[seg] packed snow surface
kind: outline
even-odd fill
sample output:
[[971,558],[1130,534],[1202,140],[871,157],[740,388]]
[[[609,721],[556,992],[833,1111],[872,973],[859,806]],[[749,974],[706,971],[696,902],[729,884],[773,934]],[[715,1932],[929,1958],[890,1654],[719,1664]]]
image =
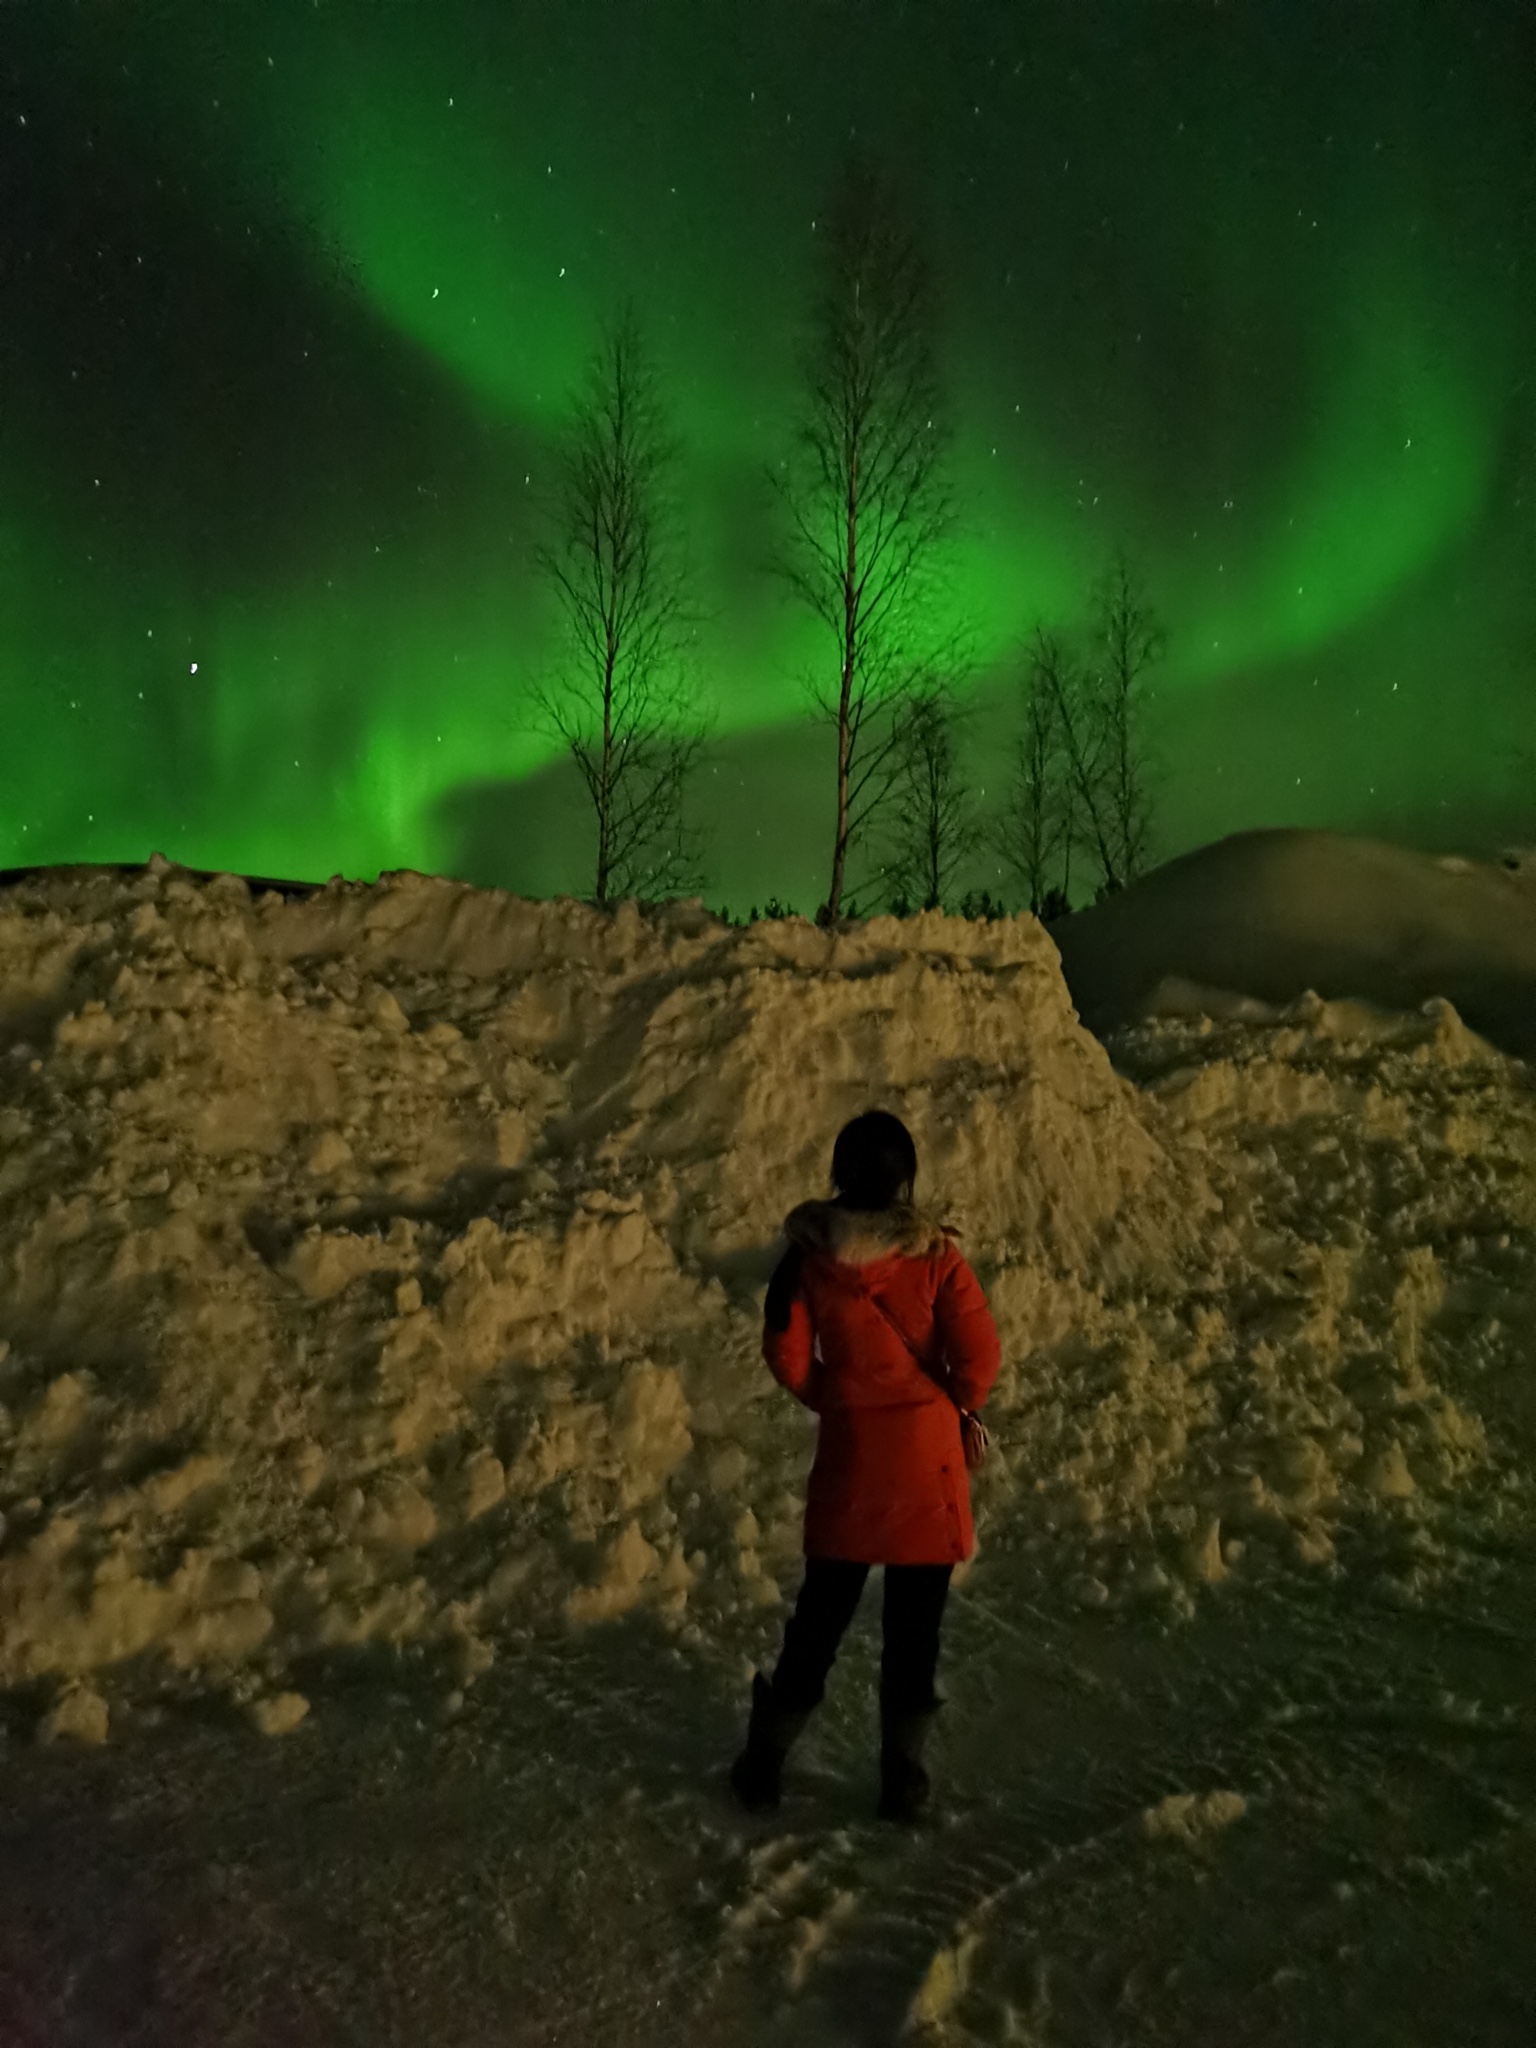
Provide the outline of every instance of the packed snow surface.
[[[1485,1883],[1536,1908],[1535,1774],[1520,1682],[1532,1651],[1536,1120],[1526,1067],[1475,1034],[1411,956],[1415,932],[1469,1007],[1525,969],[1509,916],[1472,935],[1423,901],[1419,857],[1331,841],[1284,852],[1293,936],[1308,862],[1367,876],[1350,902],[1332,893],[1267,981],[1237,948],[1230,859],[1211,887],[1227,949],[1167,950],[1197,919],[1199,872],[1140,886],[1163,920],[1101,1006],[1128,1019],[1105,1046],[1078,1023],[1052,939],[1032,918],[726,926],[699,907],[533,903],[411,874],[288,894],[171,869],[40,873],[0,893],[0,1677],[10,1733],[11,1880],[0,1880],[0,1981],[11,1945],[14,2010],[89,2029],[93,1979],[59,1975],[70,1942],[146,1949],[140,2009],[176,2040],[1013,2041],[1360,2038],[1348,1957],[1401,1998],[1410,1979],[1353,1929],[1374,1886]],[[854,1633],[778,1819],[748,1823],[720,1793],[753,1663],[771,1659],[798,1576],[799,1514],[813,1428],[761,1365],[761,1299],[787,1209],[822,1192],[836,1129],[867,1106],[895,1109],[915,1133],[923,1205],[959,1227],[1003,1339],[991,1462],[976,1484],[979,1557],[958,1579],[946,1639],[945,1820],[897,1842],[866,1815],[873,1622]],[[1374,1683],[1457,1780],[1419,1796],[1394,1780],[1396,1821],[1363,1819]],[[178,1914],[177,1941],[111,1887],[116,1839]],[[108,1897],[36,1913],[78,1835]],[[355,1926],[304,1913],[273,1935],[274,1891],[355,1899]],[[1290,987],[1324,926],[1341,1000]],[[1536,1991],[1528,1958],[1485,2007],[1485,2040]],[[1255,1916],[1202,1886],[1225,1857]],[[1375,937],[1396,876],[1391,980]],[[1295,1988],[1327,1952],[1328,1996]],[[1408,1909],[1380,1924],[1418,1953]]]
[[1536,1051],[1536,879],[1529,856],[1516,851],[1497,864],[1421,853],[1358,837],[1295,828],[1242,833],[1171,861],[1121,893],[1052,927],[1075,1003],[1094,1028],[1121,1022],[1146,1010],[1210,1009],[1234,1001],[1285,1003],[1309,991],[1401,1009],[1438,997],[1451,1001],[1465,1021],[1511,1054]]

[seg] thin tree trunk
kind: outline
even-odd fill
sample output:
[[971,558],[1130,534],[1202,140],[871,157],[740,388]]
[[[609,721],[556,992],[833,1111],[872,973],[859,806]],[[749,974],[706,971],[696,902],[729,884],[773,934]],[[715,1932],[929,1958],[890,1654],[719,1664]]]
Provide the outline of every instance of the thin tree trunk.
[[931,758],[928,764],[928,902],[925,909],[939,909],[944,889],[944,875],[940,871],[944,865],[944,816],[942,812],[944,797],[940,764]]
[[851,748],[850,715],[856,656],[859,452],[856,438],[849,459],[845,520],[845,561],[843,583],[844,645],[839,699],[837,813],[832,873],[827,906],[828,923],[839,916],[849,833],[849,775]]
[[838,916],[844,877],[848,839],[849,733],[847,713],[848,699],[848,683],[844,682],[838,733],[837,814],[831,881],[826,909],[829,922]]
[[603,704],[603,729],[598,808],[599,837],[596,886],[596,898],[599,905],[606,905],[609,897],[614,794],[612,764],[613,743],[612,714],[614,655],[610,640],[604,679]]

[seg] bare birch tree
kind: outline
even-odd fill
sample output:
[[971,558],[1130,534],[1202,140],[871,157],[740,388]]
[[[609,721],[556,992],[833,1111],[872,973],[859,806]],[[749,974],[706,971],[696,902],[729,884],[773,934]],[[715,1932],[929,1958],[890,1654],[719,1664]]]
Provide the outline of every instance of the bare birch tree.
[[1163,658],[1167,639],[1141,581],[1122,552],[1117,552],[1094,591],[1092,623],[1093,692],[1099,732],[1099,769],[1106,836],[1114,867],[1106,867],[1105,880],[1112,889],[1129,883],[1145,870],[1153,815],[1152,771],[1145,730],[1144,705],[1149,671]]
[[805,405],[792,459],[773,475],[787,513],[788,539],[780,567],[792,589],[831,634],[836,648],[836,688],[814,699],[836,729],[836,813],[828,894],[817,921],[830,924],[840,914],[850,848],[889,801],[896,783],[901,703],[949,661],[929,644],[941,544],[953,525],[953,499],[946,475],[951,432],[943,409],[933,341],[934,296],[930,270],[887,182],[866,166],[846,169],[823,227],[822,284],[804,365]]
[[[1153,817],[1153,774],[1145,729],[1144,702],[1148,672],[1162,656],[1166,639],[1141,583],[1123,553],[1117,553],[1092,591],[1086,652],[1057,632],[1038,627],[1029,648],[1024,727],[1016,746],[1014,771],[1003,809],[990,830],[992,845],[1021,882],[1035,911],[1069,908],[1073,853],[1082,850],[1098,866],[1100,894],[1120,889],[1145,870]],[[1048,879],[1059,861],[1059,885]]]
[[1061,766],[1060,778],[1071,813],[1068,844],[1082,846],[1097,861],[1105,887],[1114,888],[1120,884],[1107,784],[1108,743],[1101,697],[1095,677],[1062,638],[1041,628],[1036,631],[1031,651],[1032,689],[1042,693],[1050,708],[1058,742]]
[[904,699],[895,715],[895,773],[884,872],[886,896],[891,907],[942,908],[964,866],[980,844],[980,831],[957,754],[956,735],[963,716],[942,686],[931,683]]
[[628,895],[667,896],[701,885],[699,835],[683,822],[685,786],[704,744],[702,711],[687,672],[687,641],[691,624],[677,547],[670,484],[676,453],[655,374],[636,315],[628,309],[601,336],[568,425],[551,540],[536,557],[558,600],[567,639],[557,684],[534,691],[536,705],[572,755],[592,803],[596,826],[594,898],[602,906]]
[[1002,805],[988,833],[992,847],[1024,891],[1030,909],[1036,916],[1065,909],[1069,901],[1072,855],[1076,821],[1072,789],[1063,758],[1053,697],[1032,661],[1024,686],[1024,724],[1015,744],[1011,775]]

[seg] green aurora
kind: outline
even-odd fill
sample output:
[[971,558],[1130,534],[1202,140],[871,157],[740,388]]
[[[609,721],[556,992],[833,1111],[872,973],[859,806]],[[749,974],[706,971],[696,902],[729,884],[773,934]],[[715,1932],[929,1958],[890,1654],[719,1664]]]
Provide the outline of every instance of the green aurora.
[[684,446],[681,506],[703,617],[695,653],[716,719],[696,812],[713,836],[708,901],[818,900],[830,841],[831,738],[805,715],[819,645],[765,571],[774,538],[763,474],[790,432],[818,203],[848,141],[894,155],[909,172],[943,284],[965,529],[952,561],[952,618],[976,648],[970,732],[979,784],[1010,730],[1019,644],[1039,619],[1071,621],[1109,548],[1133,551],[1171,632],[1157,697],[1162,855],[1249,825],[1305,822],[1481,851],[1536,828],[1520,750],[1536,740],[1536,298],[1531,259],[1536,173],[1522,7],[1060,0],[1034,9],[960,0],[803,0],[746,11],[694,1],[267,1],[259,8],[26,1],[7,10],[0,159],[10,200],[0,227],[0,592],[9,742],[0,770],[3,863],[144,859],[154,847],[195,865],[306,877],[413,865],[540,894],[586,888],[589,828],[573,773],[527,721],[527,689],[557,654],[530,559],[563,410],[599,319],[632,295],[661,357]]

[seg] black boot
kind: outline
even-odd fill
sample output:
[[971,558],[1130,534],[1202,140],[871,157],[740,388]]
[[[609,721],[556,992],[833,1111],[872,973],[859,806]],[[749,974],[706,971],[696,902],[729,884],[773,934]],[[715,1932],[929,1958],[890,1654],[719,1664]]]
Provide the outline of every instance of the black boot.
[[921,1711],[893,1711],[882,1707],[882,1734],[880,1764],[881,1788],[877,1817],[909,1823],[918,1819],[928,1804],[931,1791],[930,1778],[922,1762],[922,1751],[938,1710],[936,1705]]
[[730,1781],[739,1800],[750,1812],[779,1806],[782,1768],[787,1753],[811,1717],[809,1711],[787,1712],[775,1698],[771,1683],[759,1673],[754,1674],[752,1703],[746,1746],[731,1768]]

